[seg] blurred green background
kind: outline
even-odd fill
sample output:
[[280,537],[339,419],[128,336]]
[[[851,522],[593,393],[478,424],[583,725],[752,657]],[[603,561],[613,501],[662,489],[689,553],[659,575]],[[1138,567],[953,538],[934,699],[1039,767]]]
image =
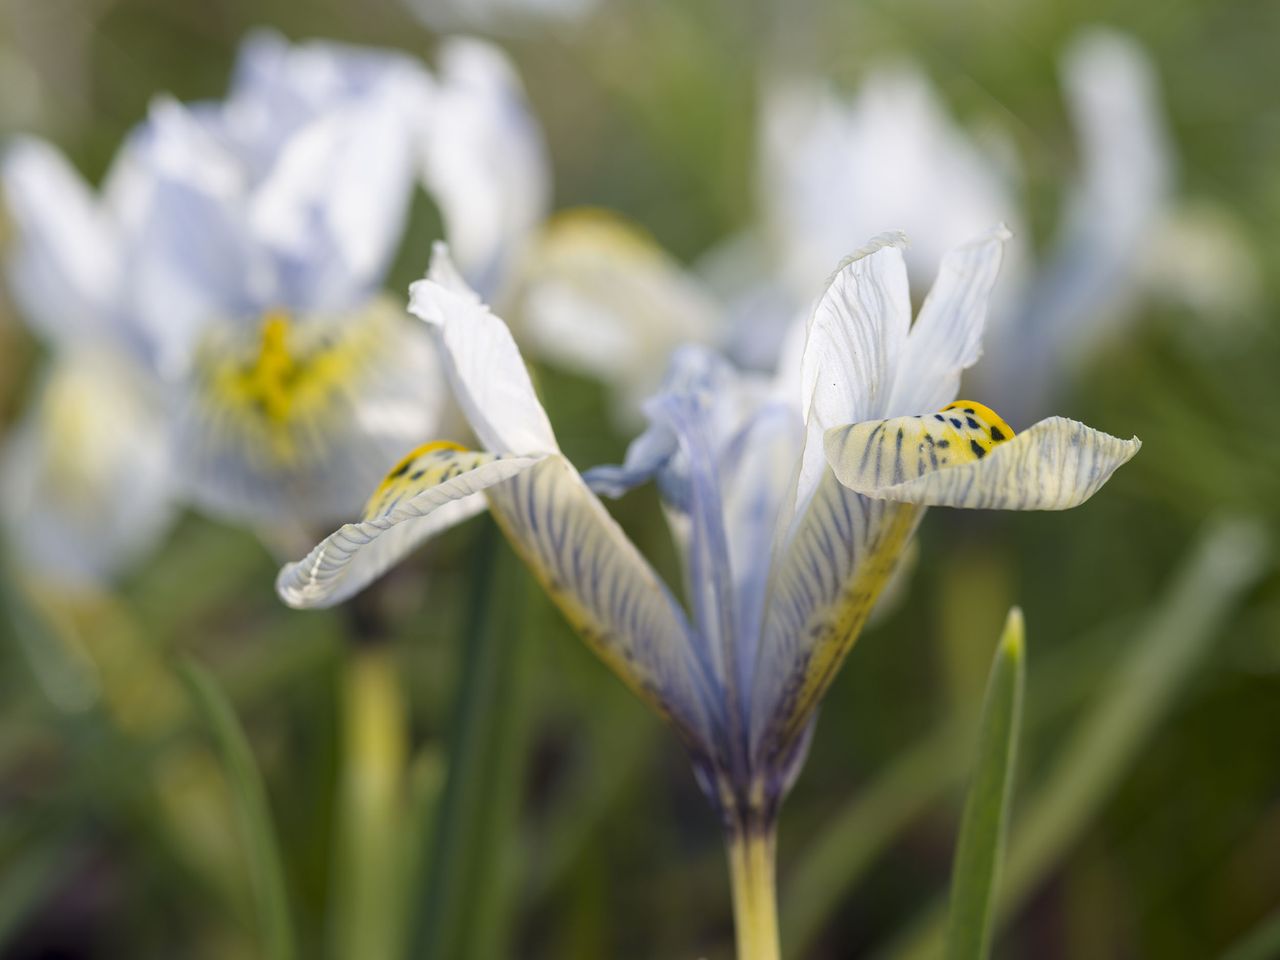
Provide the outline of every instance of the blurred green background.
[[[1020,603],[1028,622],[1027,714],[1006,877],[1009,911],[994,952],[1011,958],[1211,957],[1238,946],[1275,957],[1255,936],[1280,904],[1280,577],[1265,545],[1280,533],[1280,80],[1276,60],[1280,5],[1262,0],[1095,3],[737,3],[730,0],[603,1],[580,22],[535,22],[494,34],[516,62],[551,150],[557,207],[591,204],[619,210],[687,263],[755,219],[755,120],[765,68],[794,62],[853,91],[870,64],[897,53],[921,62],[959,119],[999,116],[1021,156],[1034,244],[1051,236],[1075,159],[1055,63],[1078,27],[1101,22],[1130,32],[1154,58],[1178,156],[1178,197],[1230,223],[1252,264],[1237,302],[1211,312],[1148,297],[1134,323],[1095,354],[1058,410],[1145,445],[1096,500],[1069,515],[931,516],[923,528],[919,564],[903,602],[863,636],[825,703],[808,764],[783,812],[779,867],[789,956],[910,955],[946,886],[980,688],[1007,607]],[[276,562],[251,534],[188,515],[156,556],[92,609],[42,609],[6,587],[0,628],[0,957],[260,957],[253,857],[223,766],[176,667],[183,657],[205,664],[232,701],[262,773],[301,957],[334,955],[346,863],[334,840],[343,769],[344,632],[356,611],[292,613],[273,594]],[[730,957],[732,928],[720,836],[673,737],[585,650],[483,518],[447,535],[397,569],[377,592],[375,624],[404,682],[411,775],[393,845],[439,882],[390,884],[442,957]],[[240,39],[251,27],[404,49],[429,58],[435,36],[398,3],[4,0],[0,5],[0,130],[47,135],[95,180],[157,90],[188,100],[221,96]],[[619,460],[627,442],[607,418],[603,385],[544,367],[539,385],[567,454],[580,467]],[[11,315],[0,322],[0,415],[11,420],[38,365],[38,345]],[[621,523],[667,575],[675,564],[652,489],[616,504]],[[420,200],[389,289],[398,294],[421,272],[440,218]],[[450,794],[450,764],[479,764],[471,794]]]

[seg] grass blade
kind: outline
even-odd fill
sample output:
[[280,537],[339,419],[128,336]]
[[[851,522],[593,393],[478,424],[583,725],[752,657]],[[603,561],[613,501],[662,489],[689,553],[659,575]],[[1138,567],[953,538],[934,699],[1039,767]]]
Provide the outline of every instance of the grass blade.
[[984,702],[976,764],[964,813],[954,866],[946,956],[951,960],[981,960],[988,955],[993,912],[1011,800],[1013,777],[1021,720],[1025,667],[1024,625],[1020,609],[1011,609],[991,669]]
[[251,875],[251,883],[262,927],[263,951],[268,960],[293,960],[296,953],[294,932],[290,916],[278,843],[262,780],[247,739],[230,703],[212,676],[197,664],[186,662],[179,669],[190,693],[193,704],[212,738],[224,765]]
[[[1013,830],[1003,895],[998,901],[996,921],[1015,912],[1086,826],[1128,770],[1177,697],[1246,590],[1258,579],[1268,563],[1268,541],[1262,526],[1241,519],[1215,522],[1206,532],[1164,596],[1138,628],[1122,664],[1112,672],[1100,696],[1079,723],[1056,764],[1027,805],[1026,814]],[[941,951],[945,920],[943,903],[936,903],[883,953],[898,958],[934,957]]]

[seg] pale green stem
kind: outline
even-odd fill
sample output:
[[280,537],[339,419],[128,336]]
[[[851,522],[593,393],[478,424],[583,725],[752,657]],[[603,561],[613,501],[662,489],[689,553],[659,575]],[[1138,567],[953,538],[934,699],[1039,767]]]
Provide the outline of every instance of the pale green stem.
[[738,960],[780,960],[780,947],[775,876],[776,833],[773,825],[755,821],[730,831],[726,840],[732,892]]
[[342,744],[343,754],[335,922],[338,957],[390,960],[400,955],[403,923],[404,856],[398,839],[402,836],[406,758],[406,710],[394,656],[385,643],[369,643],[352,648],[344,671],[342,697]]

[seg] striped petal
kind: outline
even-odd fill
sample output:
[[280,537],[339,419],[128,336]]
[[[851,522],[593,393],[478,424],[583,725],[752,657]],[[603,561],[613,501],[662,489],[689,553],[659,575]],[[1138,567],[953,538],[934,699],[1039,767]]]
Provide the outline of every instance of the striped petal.
[[532,458],[502,458],[490,453],[469,451],[451,444],[428,444],[403,459],[375,491],[362,522],[346,524],[315,547],[304,560],[284,566],[277,579],[277,592],[288,605],[299,608],[329,607],[349,598],[382,574],[425,540],[485,508],[483,491],[532,467],[537,461]]
[[806,413],[807,434],[797,494],[797,506],[801,508],[826,471],[821,436],[831,427],[879,416],[891,398],[897,364],[907,338],[911,315],[906,266],[902,255],[905,237],[887,233],[851,257],[832,278],[812,317],[801,363],[801,404]]
[[942,260],[937,277],[910,331],[899,367],[895,372],[893,391],[886,412],[892,414],[941,408],[957,396],[962,371],[976,363],[982,352],[982,337],[987,318],[988,306],[1001,264],[1004,243],[1012,236],[1006,227],[1000,225],[984,237],[948,252]]
[[850,489],[871,498],[912,504],[980,509],[1035,510],[1065,510],[1087,501],[1141,446],[1137,438],[1122,440],[1063,417],[1047,418],[1011,439],[1006,425],[992,423],[977,404],[961,405],[938,414],[855,424],[827,431],[826,454],[840,482]]
[[696,659],[687,618],[660,579],[566,459],[553,455],[489,492],[492,513],[521,557],[587,645],[644,701],[672,722],[692,751],[706,757],[719,736],[706,708],[713,679]]
[[411,285],[409,310],[436,330],[454,395],[477,436],[488,451],[538,455],[559,452],[554,433],[534,388],[519,351],[507,327],[461,279],[444,244],[436,244],[428,277]]
[[763,770],[780,771],[797,746],[818,703],[830,685],[893,574],[924,511],[916,507],[869,499],[842,486],[829,469],[822,477],[806,511],[775,559],[769,585],[762,640],[757,654],[751,702],[751,750]]

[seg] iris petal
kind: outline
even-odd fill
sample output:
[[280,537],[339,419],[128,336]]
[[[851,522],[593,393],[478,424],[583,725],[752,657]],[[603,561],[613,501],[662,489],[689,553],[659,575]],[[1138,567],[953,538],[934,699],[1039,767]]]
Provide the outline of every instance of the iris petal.
[[1059,417],[1043,420],[1022,433],[979,453],[978,434],[966,425],[969,447],[962,442],[940,451],[951,456],[938,457],[940,440],[929,440],[951,426],[937,421],[938,414],[924,417],[904,417],[877,423],[860,423],[829,430],[826,437],[827,456],[840,481],[850,489],[876,499],[924,505],[978,509],[1061,510],[1079,505],[1096,493],[1118,467],[1135,455],[1142,444],[1135,438],[1126,441],[1095,430],[1079,422]]

